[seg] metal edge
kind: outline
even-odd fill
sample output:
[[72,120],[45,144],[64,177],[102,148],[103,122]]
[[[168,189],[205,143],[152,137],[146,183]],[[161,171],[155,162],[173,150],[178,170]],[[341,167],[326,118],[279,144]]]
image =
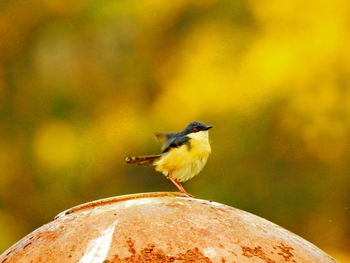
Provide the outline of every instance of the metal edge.
[[179,192],[153,192],[149,193],[144,193],[130,194],[100,199],[75,206],[57,214],[54,218],[54,220],[65,216],[74,213],[85,210],[91,209],[98,206],[101,206],[110,204],[129,200],[145,198],[167,197],[171,197],[192,198],[186,195]]

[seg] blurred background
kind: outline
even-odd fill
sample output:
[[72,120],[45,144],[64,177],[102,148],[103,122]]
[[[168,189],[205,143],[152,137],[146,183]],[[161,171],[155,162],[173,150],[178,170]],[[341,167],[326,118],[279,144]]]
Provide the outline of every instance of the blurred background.
[[324,1],[216,0],[135,1],[1,0],[0,6],[0,253],[31,231],[52,219],[59,212],[75,205],[96,199],[125,194],[154,191],[176,191],[175,186],[150,168],[125,165],[124,158],[129,155],[159,152],[161,145],[155,140],[153,132],[180,131],[189,121],[200,120],[215,127],[210,131],[212,154],[204,171],[184,186],[187,190],[198,197],[224,203],[257,214],[290,230],[310,241],[343,262],[350,262],[350,50],[350,8],[347,0]]

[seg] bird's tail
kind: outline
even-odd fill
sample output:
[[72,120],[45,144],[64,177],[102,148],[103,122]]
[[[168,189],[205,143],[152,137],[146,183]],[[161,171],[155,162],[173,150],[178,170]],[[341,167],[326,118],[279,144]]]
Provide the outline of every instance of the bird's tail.
[[157,155],[151,155],[139,156],[127,157],[125,160],[126,163],[130,164],[145,165],[143,166],[153,165],[161,156],[161,154]]

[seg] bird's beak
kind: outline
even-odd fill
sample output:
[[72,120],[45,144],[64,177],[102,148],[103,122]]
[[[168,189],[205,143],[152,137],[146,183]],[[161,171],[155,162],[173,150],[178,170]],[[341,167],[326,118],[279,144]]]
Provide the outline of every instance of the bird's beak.
[[212,126],[206,126],[205,130],[209,130],[210,129],[214,127]]

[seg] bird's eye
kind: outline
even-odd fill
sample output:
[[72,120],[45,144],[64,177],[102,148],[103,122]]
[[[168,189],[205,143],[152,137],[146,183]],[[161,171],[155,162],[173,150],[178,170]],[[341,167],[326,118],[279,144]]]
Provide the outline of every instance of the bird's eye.
[[195,132],[199,132],[199,128],[197,127],[195,127],[195,129],[194,127],[192,131]]

